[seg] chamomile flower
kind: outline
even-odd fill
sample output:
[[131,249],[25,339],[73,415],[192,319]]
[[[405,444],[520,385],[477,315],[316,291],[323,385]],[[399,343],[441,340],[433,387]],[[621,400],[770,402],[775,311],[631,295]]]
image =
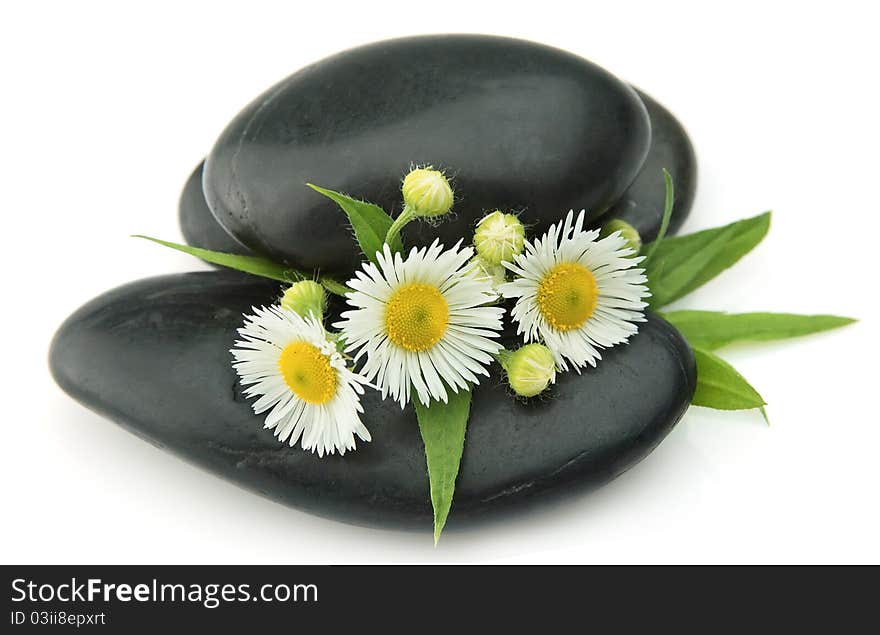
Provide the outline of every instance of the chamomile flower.
[[510,316],[518,323],[517,329],[526,342],[543,341],[553,354],[561,370],[568,370],[567,361],[578,370],[587,364],[594,366],[601,357],[600,350],[625,342],[638,331],[636,323],[644,321],[643,309],[648,305],[642,299],[650,295],[643,269],[633,267],[644,259],[632,256],[634,252],[618,232],[599,240],[599,230],[583,230],[585,214],[582,210],[575,220],[571,210],[562,223],[552,225],[545,235],[526,245],[525,252],[504,265],[516,276],[513,281],[500,286],[499,290],[505,298],[518,298]]
[[349,369],[334,342],[329,339],[320,321],[314,316],[303,317],[291,310],[278,306],[254,309],[255,314],[245,316],[244,326],[237,331],[241,338],[230,351],[234,358],[233,365],[245,388],[246,397],[259,397],[252,405],[256,415],[268,411],[264,427],[274,430],[275,436],[292,447],[300,440],[302,448],[323,455],[355,449],[355,435],[365,442],[372,438],[358,415],[363,412],[359,397],[364,391],[367,380]]
[[477,375],[488,375],[487,367],[501,347],[494,339],[502,327],[503,308],[484,306],[492,297],[490,282],[467,273],[467,264],[474,251],[470,248],[460,249],[461,242],[446,252],[436,239],[429,248],[413,249],[405,259],[398,253],[393,255],[387,243],[377,257],[378,266],[367,262],[348,284],[354,291],[347,294],[348,302],[354,309],[342,313],[343,320],[333,325],[342,331],[347,351],[359,350],[356,359],[366,358],[361,372],[381,389],[383,398],[389,395],[403,407],[410,399],[414,389],[421,403],[427,405],[431,399],[447,402],[448,388],[455,392],[479,383]]

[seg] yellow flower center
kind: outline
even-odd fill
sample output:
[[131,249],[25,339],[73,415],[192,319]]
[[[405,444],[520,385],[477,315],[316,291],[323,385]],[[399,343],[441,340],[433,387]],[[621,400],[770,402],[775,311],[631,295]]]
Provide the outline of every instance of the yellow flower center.
[[279,369],[286,384],[290,390],[300,398],[308,403],[318,405],[328,402],[335,394],[337,382],[336,373],[330,363],[330,359],[315,346],[303,341],[298,341],[288,345],[282,350],[278,362]]
[[448,303],[439,290],[432,285],[413,283],[401,287],[393,293],[387,304],[385,312],[385,326],[389,339],[396,345],[408,351],[415,352],[425,351],[433,347],[442,337],[448,326],[449,312]]
[[555,330],[566,331],[580,328],[591,316],[595,310],[598,294],[598,289],[594,275],[585,267],[577,263],[563,263],[556,266],[547,273],[538,285],[537,300],[538,308],[545,319]]

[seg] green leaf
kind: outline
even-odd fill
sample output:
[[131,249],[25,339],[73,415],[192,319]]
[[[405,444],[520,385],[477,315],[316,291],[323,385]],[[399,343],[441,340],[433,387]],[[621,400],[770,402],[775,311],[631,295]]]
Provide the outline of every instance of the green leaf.
[[760,243],[769,230],[771,213],[767,212],[755,217],[735,222],[725,226],[678,237],[666,238],[654,247],[654,242],[646,248],[646,253],[652,253],[652,259],[646,268],[652,295],[650,300],[652,308],[659,308],[695,290],[731,266]]
[[[134,235],[133,237],[145,239],[199,258],[208,262],[254,275],[284,282],[289,284],[309,277],[302,272],[259,256],[247,256],[214,251],[182,244],[166,241],[143,235]],[[344,295],[349,289],[344,285],[328,277],[322,276],[318,280],[329,292],[339,295]]]
[[662,169],[665,187],[665,194],[664,209],[659,230],[656,238],[649,246],[647,250],[643,266],[647,268],[648,264],[659,246],[665,238],[672,213],[674,204],[674,185],[670,174],[665,168]]
[[460,390],[457,394],[450,392],[448,404],[433,401],[428,408],[415,399],[414,404],[425,449],[430,486],[431,499],[434,512],[434,539],[436,544],[445,525],[452,503],[457,475],[463,450],[466,427],[470,409],[471,395],[469,391]]
[[318,282],[329,292],[339,296],[344,296],[353,289],[346,286],[347,285],[327,276],[319,276]]
[[133,237],[145,239],[176,250],[192,255],[208,262],[263,277],[290,283],[305,278],[303,273],[258,256],[246,256],[220,252],[162,240],[144,235],[134,235]]
[[[371,203],[360,201],[343,194],[308,183],[310,188],[334,201],[346,214],[351,224],[362,253],[372,262],[376,263],[376,252],[381,252],[387,234],[393,222],[392,218],[380,207]],[[398,235],[389,246],[393,251],[398,252],[403,251],[402,242]]]
[[697,386],[691,404],[722,410],[736,410],[762,408],[766,403],[758,392],[729,364],[713,353],[694,346],[693,350],[697,367]]
[[850,318],[831,315],[804,315],[760,312],[736,314],[710,311],[684,310],[667,313],[662,316],[679,330],[692,346],[697,346],[706,350],[714,350],[735,342],[748,341],[769,341],[796,337],[841,327],[856,322]]

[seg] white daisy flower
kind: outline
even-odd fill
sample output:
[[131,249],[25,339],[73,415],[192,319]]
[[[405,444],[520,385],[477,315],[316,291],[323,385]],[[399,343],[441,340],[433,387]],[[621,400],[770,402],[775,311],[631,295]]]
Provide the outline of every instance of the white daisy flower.
[[413,387],[421,403],[427,405],[431,399],[447,402],[447,386],[456,392],[479,382],[477,375],[488,375],[486,367],[503,347],[494,341],[502,327],[503,308],[484,306],[491,299],[492,291],[489,282],[466,273],[467,264],[473,253],[472,248],[459,249],[461,242],[446,252],[436,239],[429,248],[412,249],[405,260],[399,253],[393,255],[387,244],[377,256],[378,266],[367,262],[348,284],[354,291],[347,294],[348,304],[356,308],[342,313],[343,320],[333,325],[343,333],[347,351],[359,350],[356,359],[367,357],[361,372],[381,389],[383,398],[390,394],[402,407],[410,400]]
[[348,369],[334,342],[329,340],[320,321],[313,316],[305,317],[276,305],[268,308],[254,309],[255,315],[245,316],[244,326],[237,330],[241,338],[231,350],[234,360],[233,365],[246,389],[244,393],[247,397],[260,396],[252,406],[256,415],[270,410],[265,421],[265,428],[274,429],[276,438],[292,447],[301,439],[302,448],[323,455],[355,449],[355,435],[365,442],[372,438],[358,415],[363,412],[359,397],[367,380]]
[[562,224],[554,224],[544,236],[526,245],[525,253],[514,257],[513,263],[503,263],[517,277],[514,281],[500,285],[499,290],[505,298],[518,298],[511,314],[526,342],[542,340],[552,352],[560,368],[567,371],[567,360],[578,370],[587,364],[594,366],[601,357],[599,350],[625,342],[638,330],[635,323],[644,321],[643,309],[648,305],[641,299],[649,296],[644,269],[634,268],[644,257],[632,257],[635,253],[618,231],[598,241],[599,230],[587,231],[583,229],[585,213],[583,209],[573,223],[574,213],[570,211]]

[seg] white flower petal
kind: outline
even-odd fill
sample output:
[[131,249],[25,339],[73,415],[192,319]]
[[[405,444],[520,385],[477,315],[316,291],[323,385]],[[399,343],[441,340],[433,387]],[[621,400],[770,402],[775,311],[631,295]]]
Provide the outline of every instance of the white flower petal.
[[[272,430],[279,441],[293,446],[300,442],[303,449],[317,453],[319,457],[337,452],[342,454],[355,448],[354,435],[365,441],[370,441],[370,435],[358,416],[362,410],[358,395],[363,394],[363,386],[369,384],[368,379],[348,369],[334,342],[329,340],[321,322],[312,317],[304,318],[279,306],[273,306],[266,308],[253,308],[254,314],[245,316],[243,327],[237,330],[240,337],[231,351],[234,368],[239,376],[247,397],[259,397],[251,406],[257,415],[269,410],[263,426]],[[279,358],[283,349],[296,341],[310,344],[327,357],[331,368],[336,374],[336,391],[329,400],[320,404],[310,403],[302,399],[287,386],[279,368]],[[383,295],[380,284],[361,293],[366,298]],[[366,277],[358,281],[366,287],[370,281]]]
[[[510,315],[517,323],[517,331],[526,342],[542,340],[552,352],[560,369],[567,370],[569,362],[576,370],[588,365],[593,366],[601,359],[601,350],[627,341],[638,329],[636,323],[644,321],[643,309],[648,305],[642,300],[650,296],[643,269],[635,267],[642,261],[643,257],[629,257],[632,253],[624,239],[617,233],[600,240],[598,230],[584,230],[585,214],[583,210],[576,217],[571,210],[561,223],[553,224],[545,235],[526,244],[524,252],[505,265],[515,276],[514,280],[499,286],[497,290],[503,297],[518,299]],[[597,289],[596,304],[590,316],[579,328],[565,331],[556,330],[543,316],[537,302],[539,284],[548,272],[561,263],[578,263],[593,273]]]
[[[502,326],[503,308],[484,306],[497,296],[489,280],[479,279],[467,273],[473,249],[458,244],[446,251],[436,239],[429,247],[411,250],[405,258],[385,245],[378,259],[378,267],[366,263],[349,284],[355,291],[347,295],[347,303],[353,308],[341,314],[341,320],[332,326],[341,330],[346,340],[346,350],[365,360],[362,371],[366,378],[375,382],[384,397],[389,396],[403,406],[410,401],[413,391],[421,403],[426,404],[431,400],[447,401],[449,389],[456,392],[478,382],[477,374],[489,375],[486,366],[493,361],[491,355],[502,348],[496,341]],[[385,326],[385,313],[388,303],[396,290],[411,283],[433,286],[443,296],[449,310],[447,325],[439,340],[426,350],[408,350],[392,342]]]

